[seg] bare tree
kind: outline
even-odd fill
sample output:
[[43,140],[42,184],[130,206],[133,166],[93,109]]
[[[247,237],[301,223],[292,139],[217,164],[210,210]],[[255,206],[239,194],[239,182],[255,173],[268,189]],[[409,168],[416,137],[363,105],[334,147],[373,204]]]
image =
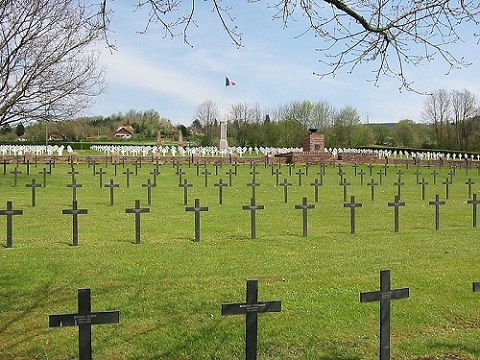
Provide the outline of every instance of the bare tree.
[[450,94],[453,119],[456,135],[459,150],[469,150],[470,140],[473,135],[474,127],[476,120],[473,118],[479,114],[478,100],[475,95],[465,89],[461,91],[455,90]]
[[[272,17],[287,27],[290,22],[304,19],[305,33],[313,32],[326,45],[318,49],[322,57],[320,61],[327,65],[327,70],[317,74],[321,76],[335,75],[340,68],[345,67],[351,71],[361,64],[372,63],[375,83],[383,76],[394,77],[400,81],[401,87],[412,89],[412,81],[407,78],[407,67],[431,60],[435,57],[442,58],[450,69],[467,66],[468,62],[463,58],[463,54],[454,54],[449,46],[462,40],[460,30],[465,24],[472,23],[477,27],[480,21],[480,5],[478,0],[431,0],[427,1],[409,0],[277,0],[266,5],[272,12]],[[188,43],[187,35],[189,28],[197,26],[195,15],[195,6],[201,3],[194,0],[186,4],[179,0],[138,0],[136,7],[148,9],[149,14],[146,20],[145,32],[153,24],[159,24],[165,31],[166,36],[182,35],[184,40]],[[238,6],[238,1],[218,0],[209,0],[212,11],[216,13],[226,33],[236,46],[242,46],[242,34],[235,24],[235,14],[231,4]],[[113,0],[102,0],[100,5],[106,27],[109,22],[109,6]],[[246,3],[261,3],[261,0],[247,0]]]
[[451,116],[450,99],[447,90],[441,89],[434,92],[434,93],[425,99],[422,115],[423,119],[434,127],[435,135],[435,139],[438,147],[444,147],[448,145],[449,139],[449,121]]
[[207,100],[200,104],[196,109],[194,117],[199,121],[202,127],[203,132],[205,136],[204,139],[204,145],[212,145],[213,141],[214,130],[214,126],[218,119],[220,114],[219,112],[218,105],[212,100]]
[[97,56],[90,46],[102,35],[102,18],[96,10],[78,0],[3,0],[0,5],[0,126],[26,120],[60,120],[67,119],[90,105],[93,98],[103,91],[103,69],[98,66]]

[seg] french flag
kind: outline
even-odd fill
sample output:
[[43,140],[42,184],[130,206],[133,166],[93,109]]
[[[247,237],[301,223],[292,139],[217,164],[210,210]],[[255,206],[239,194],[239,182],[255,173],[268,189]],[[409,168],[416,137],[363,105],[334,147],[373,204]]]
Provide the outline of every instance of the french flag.
[[228,79],[228,77],[225,77],[225,86],[234,86],[236,83],[235,82]]

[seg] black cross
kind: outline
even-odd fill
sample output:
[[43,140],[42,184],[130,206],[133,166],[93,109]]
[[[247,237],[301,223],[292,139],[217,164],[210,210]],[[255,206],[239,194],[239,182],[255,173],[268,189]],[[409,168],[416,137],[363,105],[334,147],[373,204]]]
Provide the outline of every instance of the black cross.
[[354,176],[357,176],[357,169],[359,166],[357,163],[353,163],[355,164],[351,166],[354,168]]
[[126,213],[134,213],[135,215],[135,242],[136,244],[140,244],[140,231],[141,233],[140,224],[140,217],[141,213],[149,213],[151,209],[147,208],[141,208],[140,205],[140,200],[135,200],[135,207],[133,208],[128,208],[126,209]]
[[362,168],[358,173],[360,175],[361,185],[362,187],[364,184],[364,175],[366,174],[363,170]]
[[222,161],[217,161],[214,163],[215,171],[215,175],[219,176],[218,175],[218,167],[222,167],[223,163],[222,165]]
[[430,174],[433,175],[433,184],[436,185],[436,182],[438,173],[434,168],[434,171]]
[[379,175],[379,184],[382,185],[383,185],[383,176],[385,175],[384,171],[380,170],[377,174]]
[[100,170],[95,172],[96,175],[99,175],[99,187],[102,188],[103,186],[103,175],[107,173],[101,169],[103,168],[100,168]]
[[306,237],[307,237],[307,215],[308,209],[315,209],[315,205],[308,205],[307,201],[307,197],[303,197],[301,205],[295,205],[295,209],[299,209],[303,210],[303,236]]
[[72,245],[74,246],[78,246],[78,215],[81,214],[87,214],[89,210],[85,209],[78,209],[78,205],[76,200],[74,200],[72,205],[72,209],[66,209],[62,210],[62,214],[71,214],[73,219],[72,226],[72,234],[73,240]]
[[194,211],[195,213],[195,242],[199,242],[200,240],[200,212],[204,211],[208,211],[208,207],[201,207],[200,204],[200,200],[195,198],[194,207],[187,207],[186,206],[185,211]]
[[201,164],[197,163],[193,165],[197,166],[196,167],[196,175],[199,176],[199,166],[200,168]]
[[278,184],[284,187],[284,202],[287,203],[288,201],[288,186],[292,186],[292,183],[287,182],[287,179],[285,178],[283,183]]
[[220,178],[218,183],[216,183],[213,185],[219,188],[219,204],[222,205],[223,203],[223,188],[224,186],[228,186],[228,184],[222,182],[224,181]]
[[96,159],[92,159],[91,157],[88,161],[88,166],[93,165],[92,170],[92,175],[95,176],[96,168],[96,163],[97,165]]
[[311,186],[314,186],[314,201],[317,202],[318,202],[318,187],[321,186],[322,186],[322,182],[319,181],[319,179],[315,179],[315,181],[314,183],[310,183]]
[[355,234],[355,208],[364,206],[361,204],[363,203],[355,203],[355,196],[351,196],[351,201],[350,203],[346,203],[345,202],[344,207],[349,207],[351,210],[351,234]]
[[182,176],[185,175],[185,171],[184,173],[181,168],[178,168],[175,174],[178,175],[179,179],[179,184],[183,183],[182,182]]
[[291,163],[289,163],[287,164],[289,171],[289,176],[293,175],[292,174],[292,167],[295,167],[295,165]]
[[260,186],[260,184],[255,182],[255,178],[254,180],[253,178],[251,183],[247,183],[247,187],[248,186],[252,187],[252,198],[255,200],[256,191],[255,190],[257,186]]
[[147,189],[147,204],[150,205],[152,204],[152,188],[157,186],[156,185],[156,184],[151,182],[151,181],[152,180],[148,179],[146,184],[142,184],[142,187],[146,187]]
[[184,205],[187,205],[188,201],[188,187],[193,187],[193,184],[188,184],[186,179],[185,178],[183,184],[179,184],[179,187],[183,187],[184,191]]
[[75,177],[75,175],[78,175],[79,173],[80,172],[76,171],[75,170],[72,166],[71,171],[68,172],[69,175],[71,175],[72,182],[74,181]]
[[374,181],[372,177],[371,182],[367,183],[367,185],[371,186],[371,200],[374,201],[374,187],[379,184],[375,182]]
[[280,185],[279,184],[279,175],[283,174],[278,170],[280,169],[275,169],[275,171],[273,171],[273,166],[272,168],[272,175],[275,175],[276,181],[276,186]]
[[7,164],[9,164],[9,161],[5,159],[4,160],[3,158],[1,163],[3,164],[3,175],[6,175],[7,168]]
[[32,207],[35,207],[36,205],[36,188],[38,187],[42,187],[42,185],[36,183],[35,179],[32,179],[32,183],[28,184],[26,184],[26,187],[31,187],[32,189]]
[[430,184],[424,180],[426,179],[424,178],[422,178],[422,181],[417,183],[420,185],[421,185],[422,189],[421,193],[422,199],[423,200],[425,200],[425,191],[426,185]]
[[92,360],[91,332],[91,325],[104,324],[119,323],[119,311],[113,311],[91,312],[91,300],[90,289],[86,288],[78,289],[78,313],[68,314],[59,314],[49,315],[49,327],[79,326],[79,360]]
[[298,176],[298,186],[302,186],[302,175],[304,175],[304,174],[300,168],[296,173]]
[[141,169],[142,161],[141,163],[141,158],[137,158],[137,160],[136,158],[134,162],[135,170],[135,175],[138,175],[138,170],[139,166]]
[[114,189],[115,187],[119,187],[119,184],[114,184],[112,179],[111,178],[109,184],[105,184],[104,187],[108,187],[110,190],[110,206],[113,206],[114,204]]
[[468,185],[468,198],[470,199],[472,196],[472,185],[475,184],[470,178],[469,178],[467,182],[464,183],[467,185]]
[[380,360],[390,360],[390,318],[391,300],[409,298],[409,288],[391,289],[390,280],[390,270],[382,270],[380,273],[380,291],[364,292],[360,294],[360,303],[371,302],[380,302]]
[[432,205],[436,207],[435,220],[435,229],[438,230],[439,230],[440,215],[440,206],[445,204],[445,201],[441,201],[439,200],[439,196],[437,193],[435,201],[431,201],[430,200],[429,205]]
[[18,174],[22,174],[22,172],[18,170],[18,167],[15,167],[14,171],[9,172],[14,175],[14,187],[17,187],[17,184]]
[[473,292],[480,292],[480,282],[475,282],[472,284],[473,286],[472,288]]
[[243,210],[250,210],[251,212],[251,239],[256,239],[256,210],[262,210],[264,209],[264,205],[257,205],[255,204],[255,200],[252,196],[250,205],[241,206]]
[[46,187],[46,176],[52,173],[50,173],[50,172],[45,169],[47,168],[43,168],[43,171],[39,172],[39,174],[43,175],[43,185],[41,186]]
[[344,175],[347,173],[343,172],[343,171],[341,167],[340,166],[338,173],[337,173],[340,177],[340,182],[341,184],[344,180]]
[[211,172],[207,171],[209,170],[205,168],[205,170],[201,173],[204,175],[205,181],[205,187],[209,186],[208,185],[208,176],[211,175]]
[[343,195],[344,193],[343,199],[344,197],[343,201],[346,202],[347,200],[347,186],[351,184],[347,182],[345,178],[342,178],[342,181],[338,184],[341,186],[343,186]]
[[113,163],[114,167],[114,175],[117,176],[117,169],[118,163],[116,159]]
[[252,176],[252,182],[255,182],[256,178],[256,174],[257,175],[260,173],[256,171],[256,165],[254,165],[252,166],[252,170],[249,174],[253,175]]
[[473,199],[467,201],[468,204],[472,204],[472,209],[473,227],[476,228],[477,226],[477,205],[480,204],[480,200],[477,200],[477,198],[476,194],[473,194]]
[[25,165],[26,163],[26,174],[29,175],[30,175],[30,159],[27,159]]
[[0,210],[0,215],[6,215],[7,217],[7,232],[6,247],[10,249],[13,245],[13,216],[16,215],[23,215],[23,210],[14,210],[12,205],[12,201],[7,201],[7,209],[5,210]]
[[399,207],[401,206],[405,206],[405,202],[401,202],[400,199],[400,195],[396,195],[394,198],[394,202],[390,202],[389,201],[388,206],[393,206],[395,207],[394,212],[394,231],[397,232],[399,231]]
[[134,174],[132,173],[134,172],[131,172],[129,168],[126,169],[128,170],[122,173],[126,175],[126,186],[127,188],[130,187],[130,175]]
[[77,190],[75,190],[79,187],[83,187],[83,185],[82,184],[78,184],[77,185],[76,180],[74,177],[71,184],[67,184],[66,187],[68,187],[72,188],[72,201],[75,202],[77,201]]
[[258,302],[258,280],[247,280],[246,289],[246,303],[230,303],[222,304],[221,316],[230,315],[246,315],[245,336],[245,360],[257,360],[257,340],[258,318],[258,313],[277,312],[281,312],[281,301]]
[[231,169],[230,168],[228,172],[225,173],[229,176],[229,185],[231,188],[232,184],[232,175],[236,175],[236,172]]
[[369,171],[370,178],[372,175],[373,177],[373,165],[371,164],[368,165]]
[[419,184],[419,177],[421,174],[421,173],[418,168],[417,169],[414,173],[416,176],[416,183]]
[[396,185],[397,185],[397,194],[400,199],[401,191],[401,186],[404,185],[404,182],[402,182],[400,176],[399,176],[398,180],[393,184]]
[[148,174],[153,175],[153,182],[155,185],[156,187],[157,183],[157,176],[161,174],[160,173],[157,167],[156,168]]
[[453,184],[452,183],[452,181],[447,178],[446,177],[446,181],[441,183],[445,185],[445,194],[447,201],[449,198],[449,185]]

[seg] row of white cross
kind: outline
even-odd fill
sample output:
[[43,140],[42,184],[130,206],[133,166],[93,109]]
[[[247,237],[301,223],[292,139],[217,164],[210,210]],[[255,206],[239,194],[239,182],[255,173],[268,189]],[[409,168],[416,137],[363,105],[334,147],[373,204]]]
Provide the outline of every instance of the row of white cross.
[[38,156],[43,155],[53,156],[55,155],[62,156],[66,150],[69,155],[74,152],[70,145],[65,146],[63,145],[57,146],[59,145],[0,145],[0,155],[4,156],[7,155],[22,156],[26,154],[33,154]]

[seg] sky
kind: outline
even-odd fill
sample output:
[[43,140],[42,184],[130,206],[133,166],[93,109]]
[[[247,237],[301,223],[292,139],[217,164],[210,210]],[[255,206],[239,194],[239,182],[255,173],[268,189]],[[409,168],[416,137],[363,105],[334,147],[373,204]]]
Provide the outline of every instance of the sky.
[[[293,101],[327,102],[338,110],[346,106],[356,107],[363,123],[397,122],[406,118],[420,123],[426,96],[406,90],[399,90],[401,84],[396,80],[384,77],[376,86],[372,82],[373,77],[370,66],[362,64],[351,73],[346,69],[339,70],[336,75],[322,78],[314,74],[329,70],[319,62],[323,54],[316,50],[322,46],[321,40],[310,33],[303,34],[307,25],[299,15],[285,29],[280,21],[272,21],[273,12],[263,2],[248,4],[241,2],[230,11],[236,16],[235,23],[242,34],[242,47],[236,47],[224,32],[218,19],[211,11],[211,3],[207,1],[196,1],[195,17],[197,22],[189,28],[187,35],[190,45],[185,43],[182,36],[173,37],[166,36],[160,26],[152,25],[147,33],[143,33],[148,15],[145,11],[135,11],[133,1],[111,2],[112,9],[110,41],[115,43],[117,50],[112,52],[106,48],[105,43],[98,44],[101,64],[105,67],[107,86],[106,92],[97,99],[95,105],[87,112],[87,116],[108,116],[118,112],[155,110],[174,124],[190,125],[195,118],[195,111],[200,104],[210,99],[218,105],[222,118],[226,116],[231,105],[238,103],[258,104],[265,114]],[[407,76],[413,81],[416,88],[423,92],[431,92],[439,89],[454,90],[467,89],[480,98],[480,84],[477,79],[480,72],[480,46],[471,35],[465,43],[458,43],[454,45],[456,51],[472,63],[469,67],[446,74],[448,68],[446,64],[438,60],[408,69]],[[225,76],[235,82],[235,86],[225,87]]]

